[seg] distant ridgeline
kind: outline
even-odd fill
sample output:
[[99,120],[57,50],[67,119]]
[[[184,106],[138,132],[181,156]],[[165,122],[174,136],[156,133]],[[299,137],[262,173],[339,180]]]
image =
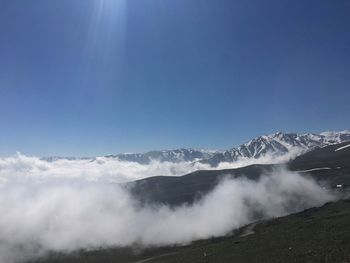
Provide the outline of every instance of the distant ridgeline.
[[[350,130],[338,132],[325,132],[318,134],[306,133],[308,134],[284,133],[280,132],[268,135],[258,137],[238,147],[229,149],[224,151],[202,150],[194,149],[182,149],[154,151],[143,153],[128,153],[104,156],[108,158],[114,158],[123,161],[136,162],[142,164],[148,164],[154,160],[162,162],[199,162],[204,164],[208,164],[214,167],[218,166],[221,162],[225,162],[229,163],[237,161],[241,159],[258,159],[267,156],[272,157],[289,156],[293,157],[311,150],[318,147],[322,147],[343,142],[350,141]],[[56,157],[41,158],[48,161],[54,161],[60,159],[68,159],[73,160],[78,159],[73,157],[68,158]]]

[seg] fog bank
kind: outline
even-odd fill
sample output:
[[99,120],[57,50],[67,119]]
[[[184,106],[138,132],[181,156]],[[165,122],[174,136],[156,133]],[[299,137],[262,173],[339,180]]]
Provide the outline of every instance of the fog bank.
[[[68,252],[80,249],[94,249],[115,246],[128,246],[136,243],[142,246],[154,246],[178,244],[185,244],[197,239],[223,235],[254,220],[254,215],[258,212],[266,218],[289,214],[309,207],[318,206],[335,198],[315,182],[296,173],[280,170],[274,172],[268,176],[264,176],[258,181],[251,181],[244,179],[224,180],[210,193],[193,205],[185,205],[172,209],[165,205],[154,207],[147,206],[141,208],[128,192],[116,184],[112,184],[102,181],[87,181],[78,177],[73,180],[59,180],[55,177],[38,173],[36,177],[29,180],[23,171],[24,167],[18,167],[18,173],[13,169],[15,181],[7,176],[0,190],[0,263],[11,263],[43,255],[49,251],[57,251]],[[25,181],[19,180],[24,176]],[[39,164],[34,163],[35,168]]]
[[223,162],[214,168],[207,164],[196,162],[161,162],[157,160],[153,160],[148,164],[142,164],[135,162],[122,161],[116,158],[99,157],[92,159],[77,159],[73,160],[65,159],[59,159],[52,161],[47,161],[34,156],[28,156],[18,153],[14,156],[5,158],[0,158],[0,186],[8,181],[30,182],[33,181],[40,182],[55,181],[72,181],[76,180],[80,181],[95,182],[120,183],[142,179],[153,176],[163,175],[164,176],[180,176],[198,170],[216,170],[237,168],[253,164],[261,164],[287,162],[293,156],[298,154],[292,151],[286,155],[278,156],[267,155],[258,159],[250,158],[243,158],[231,163]]

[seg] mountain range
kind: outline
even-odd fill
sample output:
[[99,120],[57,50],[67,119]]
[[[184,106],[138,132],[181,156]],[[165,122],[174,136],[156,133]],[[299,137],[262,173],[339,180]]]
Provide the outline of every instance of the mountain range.
[[345,142],[350,140],[350,131],[335,132],[325,132],[318,134],[309,133],[305,134],[285,133],[280,132],[268,135],[258,137],[236,148],[232,148],[228,150],[214,154],[212,157],[201,161],[205,163],[208,163],[212,166],[216,166],[221,162],[234,162],[242,158],[251,158],[258,159],[268,155],[272,157],[276,157],[286,155],[290,155],[290,157],[294,157],[318,147],[323,147],[334,144]]
[[207,163],[214,167],[223,162],[234,162],[242,158],[253,158],[258,159],[268,155],[278,157],[276,156],[290,155],[293,157],[311,150],[317,147],[323,147],[329,145],[350,141],[350,130],[344,130],[346,131],[334,132],[325,132],[318,134],[310,133],[302,134],[277,132],[277,133],[257,137],[242,145],[223,151],[202,150],[190,149],[183,149],[152,151],[144,153],[132,153],[112,155],[105,156],[109,158],[118,158],[119,160],[135,162],[146,164],[154,160],[172,162],[179,162],[183,161]]
[[[315,148],[350,141],[350,130],[335,132],[324,132],[319,134],[311,133],[302,134],[278,132],[273,134],[265,135],[255,138],[242,145],[222,151],[185,148],[169,150],[158,150],[141,153],[126,153],[109,155],[103,156],[107,158],[114,158],[123,161],[136,162],[142,164],[148,164],[154,160],[162,162],[199,162],[209,164],[213,167],[217,166],[222,162],[226,162],[230,163],[235,162],[241,159],[258,159],[267,156],[272,157],[277,157],[286,156],[292,158],[309,151]],[[81,158],[69,157],[45,157],[44,160],[51,161],[62,159],[74,160]],[[86,159],[95,159],[93,158],[83,158]]]

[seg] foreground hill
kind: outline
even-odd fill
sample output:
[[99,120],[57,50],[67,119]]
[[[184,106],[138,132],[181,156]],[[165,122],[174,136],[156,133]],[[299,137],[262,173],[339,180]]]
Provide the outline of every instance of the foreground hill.
[[181,262],[185,263],[202,262],[234,262],[239,263],[260,262],[326,262],[333,263],[350,261],[350,200],[345,200],[327,204],[320,208],[312,208],[296,214],[284,217],[256,223],[242,228],[228,236],[198,241],[186,246],[169,247],[141,250],[134,248],[119,248],[77,253],[69,255],[53,254],[35,263],[72,263],[123,262],[176,263]]
[[289,167],[294,170],[301,169],[299,170],[305,169],[303,170],[310,169],[323,169],[328,168],[326,169],[350,168],[350,142],[343,142],[343,143],[331,145],[326,147],[317,148],[296,158],[290,162]]
[[210,191],[214,189],[217,184],[224,178],[235,178],[243,176],[252,180],[257,180],[264,172],[268,173],[277,166],[273,165],[252,165],[243,168],[219,170],[207,170],[197,171],[180,177],[170,176],[160,176],[147,178],[128,184],[127,187],[135,197],[143,203],[160,203],[168,205],[175,206],[185,203],[192,203],[202,197]]

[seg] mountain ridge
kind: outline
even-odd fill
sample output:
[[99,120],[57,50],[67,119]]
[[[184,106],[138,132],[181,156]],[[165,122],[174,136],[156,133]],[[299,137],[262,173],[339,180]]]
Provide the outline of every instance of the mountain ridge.
[[[213,167],[217,166],[222,162],[232,163],[242,159],[258,159],[266,156],[277,157],[286,156],[292,158],[309,151],[317,147],[322,147],[347,141],[350,141],[350,130],[342,131],[328,131],[317,134],[315,133],[307,133],[303,134],[279,132],[271,134],[259,136],[250,140],[244,144],[221,151],[189,148],[182,148],[167,150],[157,150],[140,153],[126,153],[105,155],[104,158],[113,158],[122,161],[134,162],[142,164],[148,164],[153,161],[168,162],[198,162],[208,164]],[[44,157],[43,160],[50,161],[54,161],[64,159],[70,160],[83,159],[88,159],[90,158],[62,157]],[[97,158],[91,157],[92,160]]]
[[241,158],[251,158],[258,159],[267,155],[272,157],[276,157],[289,154],[291,159],[292,158],[318,147],[323,147],[334,144],[350,141],[350,131],[348,130],[337,132],[323,132],[319,134],[313,133],[300,134],[294,133],[287,133],[279,132],[267,135],[259,136],[236,148],[232,148],[223,152],[217,154],[208,159],[200,161],[209,164],[212,166],[216,166],[222,162],[233,162],[237,161]]

